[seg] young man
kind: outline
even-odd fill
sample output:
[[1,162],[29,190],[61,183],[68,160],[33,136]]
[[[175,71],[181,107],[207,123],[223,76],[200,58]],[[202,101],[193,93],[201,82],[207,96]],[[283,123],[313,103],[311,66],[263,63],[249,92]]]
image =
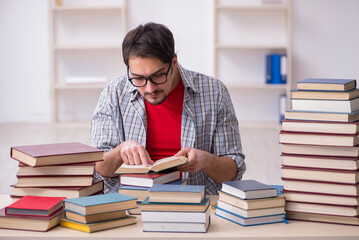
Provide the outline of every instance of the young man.
[[105,192],[117,192],[119,185],[118,177],[114,175],[115,170],[124,162],[128,164],[151,164],[158,159],[174,155],[188,157],[188,162],[178,168],[188,180],[188,185],[206,185],[206,194],[217,194],[222,182],[241,179],[245,170],[244,155],[242,154],[238,123],[228,91],[220,81],[204,75],[184,69],[178,62],[172,33],[166,26],[154,23],[147,23],[132,30],[126,35],[122,45],[123,49],[123,58],[127,68],[127,75],[113,81],[103,90],[92,118],[91,140],[93,146],[105,150],[104,161],[97,163],[95,177],[105,179]]

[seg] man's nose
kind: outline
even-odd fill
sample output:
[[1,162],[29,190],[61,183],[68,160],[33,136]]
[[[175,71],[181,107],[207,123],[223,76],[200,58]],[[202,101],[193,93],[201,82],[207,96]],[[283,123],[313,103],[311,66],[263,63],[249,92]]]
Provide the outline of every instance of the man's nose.
[[146,85],[145,88],[146,92],[152,93],[157,89],[157,85],[153,83],[149,80],[148,80]]

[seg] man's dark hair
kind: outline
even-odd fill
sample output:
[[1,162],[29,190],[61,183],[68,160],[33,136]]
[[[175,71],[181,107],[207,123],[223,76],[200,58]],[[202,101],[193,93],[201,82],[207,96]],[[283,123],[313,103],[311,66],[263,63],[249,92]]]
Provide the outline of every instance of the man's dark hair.
[[167,63],[171,61],[175,54],[174,45],[174,40],[172,32],[164,25],[151,22],[144,25],[140,25],[136,28],[127,33],[124,39],[122,44],[123,60],[127,67],[129,66],[129,59],[131,55],[134,55],[142,58],[149,57],[155,57],[159,58],[162,62]]

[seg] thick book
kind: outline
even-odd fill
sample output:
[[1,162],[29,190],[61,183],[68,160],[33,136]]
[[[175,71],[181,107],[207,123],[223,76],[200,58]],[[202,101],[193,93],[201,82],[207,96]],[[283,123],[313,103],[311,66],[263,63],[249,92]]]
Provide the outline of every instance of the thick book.
[[183,156],[177,157],[172,156],[170,157],[169,157],[157,160],[153,165],[147,165],[149,166],[141,165],[130,165],[123,163],[115,172],[115,174],[134,173],[140,173],[159,172],[165,170],[185,164],[188,160],[189,159]]
[[18,176],[16,186],[21,187],[84,187],[91,186],[93,181],[93,176],[35,176],[37,177],[29,176]]
[[341,216],[325,214],[307,213],[303,212],[299,212],[287,211],[285,216],[289,219],[306,221],[319,222],[326,223],[343,224],[350,225],[354,225],[358,226],[359,224],[359,217],[357,216],[351,217],[345,216]]
[[339,205],[340,203],[337,205],[331,204],[315,203],[301,202],[297,202],[287,201],[285,207],[286,211],[303,212],[322,214],[326,214],[344,216],[358,216],[359,212],[359,207],[357,206],[351,206]]
[[120,184],[125,185],[137,186],[144,187],[152,187],[154,183],[155,184],[163,184],[175,181],[179,179],[180,179],[180,172],[178,171],[173,171],[175,172],[158,173],[138,174],[124,174],[120,175],[119,180],[120,180]]
[[81,187],[20,187],[16,185],[11,185],[11,195],[14,197],[22,197],[27,195],[38,196],[60,197],[71,198],[75,198],[87,196],[92,195],[103,192],[104,188],[104,184],[103,180],[95,179],[91,186]]
[[280,131],[280,143],[303,144],[319,145],[334,146],[355,146],[359,144],[359,134],[347,134],[325,133],[302,132],[284,131]]
[[202,202],[197,204],[191,203],[167,203],[165,202],[161,203],[155,202],[151,202],[149,201],[149,197],[148,197],[141,203],[141,207],[143,211],[162,211],[167,212],[165,211],[178,212],[203,212],[208,208],[210,203],[210,199],[208,198],[204,198]]
[[255,180],[241,180],[237,181],[231,181],[223,182],[221,191],[232,195],[243,199],[255,199],[262,198],[275,197],[277,196],[277,192],[276,188],[270,186]]
[[60,209],[49,216],[36,216],[14,215],[9,215],[5,213],[5,207],[0,210],[0,228],[5,229],[13,229],[20,230],[37,231],[44,232],[57,226],[63,217],[63,209]]
[[149,202],[166,202],[189,203],[201,203],[205,196],[205,186],[185,185],[173,185],[163,184],[165,185],[158,184],[154,184],[149,190]]
[[65,211],[65,218],[75,221],[87,224],[88,223],[92,223],[97,222],[111,220],[126,217],[127,215],[126,210],[120,210],[118,211],[113,211],[101,213],[94,214],[88,215],[82,215],[75,212],[67,211]]
[[24,197],[6,207],[5,210],[6,214],[17,215],[40,216],[49,216],[61,208],[62,208],[63,204],[64,197],[52,197],[30,196],[24,196]]
[[74,142],[69,143],[65,143],[45,144],[36,145],[18,146],[11,147],[10,156],[14,159],[24,163],[30,166],[45,166],[52,165],[69,164],[87,162],[94,162],[103,160],[103,150],[97,149],[82,143]]
[[135,224],[136,222],[136,217],[131,216],[127,216],[127,217],[116,219],[85,224],[80,222],[70,220],[65,218],[61,219],[60,223],[61,227],[69,228],[72,229],[76,230],[90,233],[109,229]]
[[282,165],[282,177],[284,178],[304,180],[315,181],[320,181],[338,183],[342,183],[355,184],[359,182],[359,170],[347,170],[333,169],[313,168],[309,168],[293,166],[286,166]]
[[83,215],[87,215],[106,212],[129,209],[137,207],[136,198],[117,193],[113,193],[109,194],[97,195],[71,199],[64,199],[64,207],[65,211],[72,211]]
[[319,145],[297,144],[286,144],[282,143],[282,152],[288,154],[309,155],[309,156],[313,155],[318,156],[331,156],[352,157],[358,157],[359,155],[359,146],[329,146]]
[[358,121],[359,119],[359,111],[350,112],[350,113],[329,112],[323,112],[307,111],[303,111],[287,110],[285,113],[285,119],[302,120],[325,121],[351,122]]
[[278,197],[267,198],[255,199],[247,200],[239,198],[227,193],[221,192],[223,191],[218,191],[219,195],[219,199],[220,201],[225,202],[234,206],[240,208],[247,210],[258,209],[271,208],[280,207],[284,207],[285,203],[285,198],[281,195],[276,196]]
[[292,120],[286,119],[282,121],[282,130],[285,131],[303,132],[324,133],[328,133],[349,134],[355,134],[359,132],[359,122],[352,122],[348,123],[338,122],[316,121]]
[[291,90],[291,94],[292,98],[301,99],[313,99],[334,100],[348,100],[353,99],[359,97],[359,89],[354,89],[347,91],[322,91],[304,90],[300,90],[294,89],[296,90]]
[[312,168],[335,169],[346,170],[358,170],[359,164],[359,157],[346,157],[338,156],[308,155],[292,154],[282,153],[283,165],[288,166],[292,166]]
[[84,163],[78,164],[62,165],[46,166],[36,167],[28,166],[22,163],[19,163],[19,169],[17,175],[18,177],[27,176],[81,176],[93,176],[94,169],[95,167],[95,163]]
[[312,78],[308,78],[310,79],[305,79],[297,81],[297,89],[304,90],[320,90],[339,91],[346,91],[357,88],[356,87],[356,80],[354,79],[330,79]]
[[240,225],[243,226],[251,226],[267,224],[280,223],[285,222],[285,214],[282,214],[274,215],[257,217],[247,218],[244,217],[220,208],[216,207],[215,215],[216,215],[223,218]]
[[205,233],[207,232],[210,225],[210,216],[207,221],[204,223],[200,223],[180,222],[142,222],[144,232],[174,232],[195,233]]
[[298,111],[307,111],[328,112],[350,113],[359,110],[359,98],[352,99],[348,100],[329,100],[307,99],[297,99],[291,98],[292,108],[293,110]]

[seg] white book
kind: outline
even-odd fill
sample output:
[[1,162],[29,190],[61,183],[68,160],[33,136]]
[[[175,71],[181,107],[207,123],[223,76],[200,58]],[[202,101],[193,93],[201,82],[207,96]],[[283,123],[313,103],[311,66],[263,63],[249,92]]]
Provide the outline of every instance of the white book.
[[349,100],[329,100],[307,99],[296,99],[292,98],[291,100],[292,104],[292,110],[299,111],[308,111],[325,112],[329,112],[348,113],[353,112],[357,110],[359,110],[359,98],[357,98]]
[[141,218],[143,222],[182,222],[199,223],[203,223],[207,222],[208,219],[210,214],[210,208],[209,206],[205,212],[179,212],[157,211],[142,211],[141,214]]

